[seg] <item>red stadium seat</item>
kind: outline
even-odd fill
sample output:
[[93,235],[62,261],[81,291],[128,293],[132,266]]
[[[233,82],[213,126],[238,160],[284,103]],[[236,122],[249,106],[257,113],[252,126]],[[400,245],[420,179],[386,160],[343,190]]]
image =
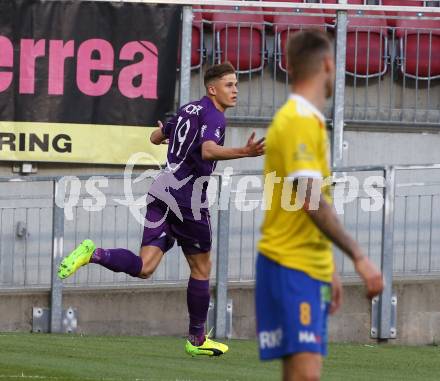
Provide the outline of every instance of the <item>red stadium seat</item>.
[[214,52],[217,62],[230,61],[239,73],[258,71],[262,70],[264,66],[265,53],[264,34],[264,19],[262,13],[258,14],[245,12],[262,12],[262,8],[240,7],[219,7],[215,9],[239,11],[238,13],[218,12],[213,14],[213,32],[215,36],[215,43]]
[[[392,6],[412,6],[423,7],[424,5],[424,1],[420,0],[381,0],[381,4],[383,5]],[[394,18],[388,18],[388,24],[391,28],[396,26],[396,21],[398,21]],[[397,12],[387,12],[385,13],[389,16],[397,16]]]
[[[202,20],[202,12],[193,12],[194,17],[192,24],[192,31],[191,54],[191,69],[196,69],[200,67],[202,63],[203,59],[204,51],[204,44],[202,36],[203,27]],[[181,61],[181,47],[179,42],[178,59],[179,65]],[[198,7],[194,6],[193,9],[201,9]]]
[[359,77],[368,77],[379,76],[385,74],[387,70],[387,34],[388,30],[385,15],[382,11],[383,18],[377,18],[377,12],[374,14],[364,14],[358,12],[349,14],[347,32],[346,70],[347,74]]
[[422,0],[381,0],[381,5],[398,6],[419,6],[419,7],[424,5],[424,1]]
[[[213,14],[215,13],[209,12],[203,12],[202,15],[203,20],[207,20],[206,21],[212,22]],[[217,8],[215,6],[203,5],[200,7],[205,10],[213,9]]]
[[[325,17],[321,10],[308,10],[280,8],[275,8],[277,12],[293,11],[297,14],[289,14],[275,15],[273,22],[273,29],[275,36],[275,50],[274,54],[275,60],[275,64],[283,71],[287,71],[286,54],[286,45],[289,35],[300,30],[310,28],[325,30]],[[300,13],[316,13],[316,16],[305,16]]]
[[[331,10],[325,10],[324,12],[326,15],[326,23],[329,24],[333,25],[335,24],[336,12]],[[348,0],[347,4],[355,4],[362,5],[364,4],[364,0]],[[339,0],[321,0],[321,3],[326,4],[337,4]]]
[[[285,8],[278,8],[280,9],[275,8],[271,8],[267,7],[268,8],[264,8],[264,10],[270,12],[287,11],[287,9]],[[274,22],[274,15],[265,14],[264,16],[264,20],[267,22],[272,23]],[[276,2],[276,1],[280,2],[301,3],[304,1],[302,0],[269,0],[267,1],[272,1]]]
[[[440,77],[440,20],[415,19],[398,19],[396,25],[396,36],[399,40],[399,51],[398,56],[402,74],[412,78],[426,80]],[[432,14],[434,18],[439,14]],[[421,14],[414,14],[410,16],[416,16]],[[403,13],[398,16],[404,16]]]
[[199,68],[202,63],[204,48],[202,36],[203,27],[202,20],[202,12],[193,12],[194,17],[192,25],[192,32],[191,55],[191,69]]

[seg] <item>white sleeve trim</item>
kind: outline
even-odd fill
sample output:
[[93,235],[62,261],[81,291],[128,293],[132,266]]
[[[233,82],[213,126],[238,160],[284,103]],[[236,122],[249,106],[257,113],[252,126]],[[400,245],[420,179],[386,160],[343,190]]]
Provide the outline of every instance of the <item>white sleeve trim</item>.
[[287,180],[292,181],[294,181],[300,178],[304,178],[321,179],[323,178],[322,174],[320,171],[312,170],[299,170],[292,173],[291,173],[287,176]]

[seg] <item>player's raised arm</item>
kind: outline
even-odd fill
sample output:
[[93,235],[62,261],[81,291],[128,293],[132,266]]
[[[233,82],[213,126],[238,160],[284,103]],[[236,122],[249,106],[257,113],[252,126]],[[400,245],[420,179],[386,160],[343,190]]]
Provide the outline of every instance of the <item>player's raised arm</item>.
[[315,225],[338,247],[348,256],[352,259],[356,270],[366,284],[368,297],[371,298],[383,291],[383,281],[381,273],[376,267],[363,253],[357,242],[350,236],[341,223],[334,210],[321,194],[318,208],[314,209],[310,208],[313,182],[317,179],[308,179],[304,209]]
[[203,160],[227,160],[248,157],[254,157],[263,155],[265,148],[264,137],[258,140],[255,140],[255,132],[253,132],[248,140],[246,145],[242,147],[237,148],[229,147],[225,147],[218,145],[215,141],[211,140],[205,141],[202,145],[202,156]]

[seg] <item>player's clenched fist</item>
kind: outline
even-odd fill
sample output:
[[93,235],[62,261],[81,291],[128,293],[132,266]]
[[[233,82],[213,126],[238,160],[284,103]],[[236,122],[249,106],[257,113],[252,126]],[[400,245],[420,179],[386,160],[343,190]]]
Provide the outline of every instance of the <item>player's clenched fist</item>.
[[384,284],[381,272],[377,268],[367,257],[364,256],[354,262],[356,272],[358,273],[365,283],[367,290],[367,297],[372,298],[382,292],[384,287]]

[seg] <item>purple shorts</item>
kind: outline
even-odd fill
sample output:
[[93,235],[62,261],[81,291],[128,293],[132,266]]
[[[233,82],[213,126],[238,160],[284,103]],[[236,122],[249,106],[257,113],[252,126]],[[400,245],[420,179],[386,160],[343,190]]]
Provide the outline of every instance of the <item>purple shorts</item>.
[[178,245],[182,247],[183,252],[188,255],[209,252],[211,249],[211,229],[209,212],[206,210],[201,210],[201,217],[198,221],[194,217],[191,208],[179,207],[184,221],[179,219],[166,204],[156,198],[155,200],[148,204],[144,224],[143,236],[141,246],[157,246],[165,253],[173,247],[175,241],[177,240]]

